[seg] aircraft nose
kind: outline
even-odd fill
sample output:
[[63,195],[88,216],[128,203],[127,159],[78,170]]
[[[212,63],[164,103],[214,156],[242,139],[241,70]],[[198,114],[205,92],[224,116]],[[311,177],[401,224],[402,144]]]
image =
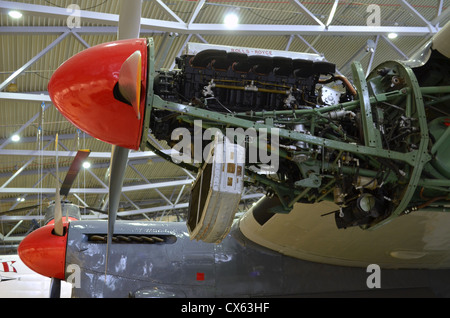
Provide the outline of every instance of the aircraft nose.
[[[48,91],[54,105],[64,117],[81,130],[98,139],[111,144],[130,149],[139,149],[143,130],[144,108],[137,105],[144,105],[146,96],[147,75],[147,39],[131,39],[105,43],[85,49],[72,57],[59,66],[50,79],[48,86]],[[125,83],[124,91],[130,93],[127,87],[131,82],[136,90],[134,98],[139,100],[132,103],[123,96],[118,84],[123,64],[126,66],[124,71]],[[139,57],[130,62],[125,63],[130,56],[137,52]]]
[[54,225],[46,225],[32,232],[23,239],[19,245],[18,250],[18,254],[21,260],[31,269],[41,275],[65,280],[65,262],[67,238],[67,227],[64,228],[64,235],[60,236],[53,234]]

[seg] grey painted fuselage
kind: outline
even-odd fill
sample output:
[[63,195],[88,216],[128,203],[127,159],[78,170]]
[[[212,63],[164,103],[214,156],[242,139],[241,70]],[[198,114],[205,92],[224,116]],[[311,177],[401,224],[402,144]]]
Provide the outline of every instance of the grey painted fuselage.
[[[79,270],[74,280],[73,297],[254,297],[323,296],[439,296],[450,297],[450,270],[385,270],[369,272],[364,268],[337,266],[311,262],[289,257],[260,246],[245,238],[239,229],[239,222],[235,223],[229,235],[219,244],[213,244],[191,241],[185,223],[143,222],[116,222],[114,235],[122,235],[119,242],[113,243],[109,251],[107,273],[105,277],[106,255],[106,242],[94,241],[92,235],[102,236],[106,234],[107,221],[73,221],[69,225],[66,259],[66,268],[74,263]],[[374,279],[380,284],[381,288],[369,288]],[[153,239],[142,240],[154,236],[153,243],[149,242]]]

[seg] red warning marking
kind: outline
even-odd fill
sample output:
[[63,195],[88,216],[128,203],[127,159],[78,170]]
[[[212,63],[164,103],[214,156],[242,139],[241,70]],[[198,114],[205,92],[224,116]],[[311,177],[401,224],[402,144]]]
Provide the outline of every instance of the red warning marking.
[[197,272],[197,281],[204,281],[204,273],[201,273]]

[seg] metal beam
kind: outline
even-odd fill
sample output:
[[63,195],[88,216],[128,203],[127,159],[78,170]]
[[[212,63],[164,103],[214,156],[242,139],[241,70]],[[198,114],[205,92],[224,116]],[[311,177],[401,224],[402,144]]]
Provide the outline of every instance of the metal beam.
[[71,33],[84,47],[88,48],[91,46],[83,39],[82,39],[80,35],[76,32],[74,32],[72,31]]
[[[247,36],[282,35],[290,35],[294,34],[309,35],[352,36],[373,36],[385,34],[392,32],[405,36],[419,36],[432,35],[438,32],[440,28],[434,28],[431,32],[428,27],[408,26],[366,26],[362,25],[358,26],[331,25],[327,28],[313,25],[299,25],[246,24],[238,26],[233,32],[233,35]],[[188,26],[170,27],[165,26],[167,21],[159,20],[151,21],[156,25],[148,25],[146,29],[141,28],[141,35],[149,36],[169,32],[175,32],[181,34],[224,35],[230,35],[230,30],[224,28],[223,24],[205,24],[193,23]],[[0,27],[0,34],[60,34],[68,29],[65,27],[38,27]],[[77,28],[75,33],[80,34],[96,35],[101,34],[116,34],[118,29],[117,26],[98,26],[94,27],[85,27]],[[448,17],[447,9],[444,13]]]
[[[118,216],[129,216],[141,214],[158,212],[166,210],[183,209],[187,208],[189,205],[189,203],[178,203],[180,204],[172,205],[160,206],[149,208],[140,209],[118,212]],[[0,217],[0,221],[10,221],[31,220],[35,219],[36,220],[41,220],[45,219],[43,215],[29,216],[14,216],[4,215]],[[100,214],[98,215],[83,215],[81,220],[90,219],[102,219],[107,218],[108,215]],[[242,200],[255,199],[261,198],[265,194],[260,193],[251,194],[242,196]],[[15,237],[11,237],[12,240]]]
[[49,51],[63,40],[66,36],[70,34],[70,32],[66,31],[55,40],[49,45],[31,59],[7,78],[4,82],[0,84],[0,91],[1,91],[12,81],[18,76],[32,65],[37,61]]
[[[19,201],[15,198],[9,198],[5,199],[2,199],[3,202],[8,202],[8,200],[13,200],[15,201],[11,207],[10,207],[8,211],[12,210],[18,205],[22,202],[20,201]],[[33,188],[39,185],[45,178],[49,173],[48,171],[47,173],[46,173],[40,177],[38,181],[33,185]],[[28,197],[28,194],[25,194],[20,197],[24,199]]]
[[[438,24],[442,21],[446,19],[450,16],[450,6],[443,10],[445,11],[439,13],[438,16],[437,16],[432,20],[429,22],[434,26],[438,26]],[[440,12],[442,8],[442,7],[440,7]],[[442,0],[441,2],[441,6],[442,6]]]
[[[0,1],[0,8],[7,9],[11,9],[18,10],[25,13],[28,13],[33,16],[41,16],[51,18],[58,18],[66,20],[72,13],[63,7],[48,6],[8,1]],[[120,17],[116,14],[104,13],[82,10],[80,10],[80,20],[87,21],[93,23],[102,24],[117,25]]]
[[[186,180],[182,180],[161,182],[149,184],[137,185],[125,186],[122,188],[122,192],[129,192],[138,191],[168,187],[172,187],[182,185],[188,185],[192,183],[191,178]],[[7,193],[11,194],[20,193],[39,194],[37,193],[48,194],[55,194],[55,188],[42,188],[38,189],[34,188],[0,188],[0,193]],[[72,188],[70,193],[85,194],[107,194],[109,189],[102,188]]]
[[[26,150],[4,149],[0,149],[0,155],[21,156],[49,156],[53,157],[56,156],[56,152],[51,150],[44,151],[38,150]],[[129,157],[130,159],[147,158],[151,158],[160,157],[152,151],[137,151],[135,152],[130,152]],[[89,155],[90,158],[97,158],[110,159],[112,153],[108,152],[91,152]],[[73,157],[76,155],[77,151],[58,151],[58,157]],[[162,150],[166,155],[170,155],[176,151],[170,149],[168,150]]]
[[286,45],[285,50],[288,51],[292,42],[294,38],[294,35],[290,35],[288,39],[288,41]]
[[14,100],[31,101],[47,102],[51,102],[50,96],[46,94],[42,94],[22,93],[18,93],[0,92],[0,99]]
[[[321,56],[324,56],[324,54],[322,54],[316,50],[313,46],[300,35],[297,34],[297,37],[303,41],[307,46],[317,54]],[[336,71],[338,74],[343,75],[340,71],[341,70],[336,69]],[[328,61],[325,58],[323,59],[326,61]]]
[[25,168],[35,160],[35,158],[34,157],[29,160],[20,168],[2,185],[1,184],[0,189],[3,188],[4,188],[18,176]]
[[[91,169],[87,169],[87,172],[98,181],[103,188],[107,189],[109,188],[108,185],[106,185],[96,174],[95,175]],[[92,167],[95,168],[95,165]]]
[[[32,34],[39,35],[60,34],[68,31],[68,28],[63,26],[2,26],[0,29],[0,34],[10,35]],[[68,32],[79,34],[95,35],[108,34],[117,34],[118,30],[118,26],[83,26],[73,29]],[[164,32],[150,29],[141,29],[139,34],[144,35],[159,34]]]
[[382,35],[382,38],[396,51],[401,55],[403,56],[405,60],[407,60],[410,58],[404,53],[384,35]]
[[199,1],[198,1],[193,13],[192,14],[187,24],[188,28],[190,27],[190,26],[195,20],[199,13],[203,7],[205,3],[206,0],[201,0]]
[[420,20],[426,25],[427,25],[431,32],[432,30],[433,32],[434,28],[429,21],[424,18],[410,3],[405,0],[397,0],[399,1],[401,6],[407,11],[411,13],[412,15],[416,17]]
[[[58,136],[59,141],[60,140],[72,140],[76,138],[78,136],[75,134],[63,134]],[[36,141],[36,137],[21,137],[20,142],[20,144],[29,143],[35,143]],[[56,136],[47,135],[41,137],[41,141],[45,141],[54,140]],[[86,134],[83,138],[94,138],[89,135]],[[3,141],[4,142],[9,139],[7,138],[5,139],[0,139],[0,145]]]
[[324,55],[319,52],[307,41],[301,35],[297,34],[297,37],[303,41],[308,47],[308,48],[312,50],[317,54],[322,56]]
[[334,2],[328,18],[325,26],[328,28],[331,24],[334,18],[334,16],[336,12],[339,1],[340,0],[335,0]]
[[[181,209],[187,208],[189,205],[189,203],[180,203],[178,204],[170,205],[147,208],[137,210],[133,210],[118,212],[118,216],[130,216],[138,214],[149,213],[158,212],[166,210]],[[256,194],[245,195],[240,199],[244,200],[251,199],[258,199],[265,195],[264,194],[258,193]],[[101,215],[100,218],[107,218],[107,216],[105,215]],[[86,216],[83,218],[93,218],[93,216]],[[2,220],[1,216],[0,220]]]
[[156,0],[156,4],[157,3],[171,16],[177,21],[182,24],[185,23],[182,19],[178,17],[178,15],[173,12],[169,7],[160,0]]
[[154,61],[155,65],[155,69],[160,69],[166,62],[166,60],[169,50],[178,34],[171,32],[166,32],[163,36],[163,38],[155,57]]
[[[100,183],[101,179],[95,176],[91,170],[100,169],[104,169],[109,167],[109,162],[104,162],[100,163],[96,163],[92,164],[90,168],[88,169],[89,173],[92,173],[92,176],[97,179],[102,186],[106,184],[102,181]],[[55,168],[49,168],[45,169],[40,168],[36,169],[26,170],[21,173],[22,176],[41,174],[42,172],[47,173],[53,173],[55,170]],[[147,158],[142,158],[144,159],[131,159],[129,162],[134,165],[140,165],[149,163]],[[69,170],[69,166],[60,166],[59,168],[59,172],[64,173],[62,172],[67,172]],[[5,173],[0,173],[0,178],[8,178],[12,175],[9,171]]]
[[[183,50],[184,50],[187,43],[188,43],[192,36],[192,34],[189,34],[186,39],[185,41],[178,52],[176,56],[180,56],[181,55]],[[174,68],[176,63],[175,62],[174,60],[170,68],[172,71]]]
[[365,43],[366,44],[362,47],[353,55],[340,67],[340,71],[344,74],[348,74],[349,73],[351,68],[351,64],[355,61],[360,61],[368,54],[373,52],[375,48],[375,42],[370,39]]
[[[158,140],[155,139],[152,134],[149,133],[148,136],[149,139],[153,141],[162,152],[167,151],[163,149],[163,148],[158,141]],[[191,172],[184,168],[180,167],[191,179],[195,179],[195,178]],[[172,150],[173,152],[173,149]]]
[[[429,34],[436,34],[437,30],[430,31],[429,27],[413,27],[391,26],[357,26],[331,25],[327,28],[313,25],[289,25],[239,24],[233,31],[233,35],[251,35],[256,36],[267,35],[289,35],[293,34],[310,35],[319,35],[319,34],[331,36],[372,36],[394,32],[401,36],[423,36]],[[204,35],[229,35],[230,31],[221,24],[202,24],[193,24],[186,30],[181,30],[171,29],[171,31],[182,33],[196,33]]]
[[[4,242],[14,242],[21,241],[26,237],[24,236],[18,236],[8,237],[4,237],[4,236],[0,234],[0,240]],[[35,219],[37,218],[33,218],[29,220]]]
[[[152,184],[145,176],[136,169],[133,164],[128,163],[128,166],[134,171],[143,179],[145,183],[150,184]],[[155,190],[164,200],[170,204],[172,204],[172,203],[159,189],[155,188]]]
[[207,44],[209,43],[199,34],[196,34],[194,35],[204,43]]
[[298,7],[303,14],[305,14],[305,17],[311,21],[312,23],[317,24],[323,28],[325,28],[325,25],[314,15],[298,0],[290,0],[290,2]]
[[[18,130],[13,133],[15,134],[19,134],[38,118],[40,116],[41,112],[37,112],[28,122],[21,126]],[[0,149],[4,148],[7,145],[12,141],[12,135],[11,137],[2,142],[0,146]],[[49,106],[50,105],[44,105],[43,109],[41,110],[45,111]],[[34,139],[35,141],[35,138]]]
[[10,237],[11,234],[22,224],[24,220],[20,220],[6,235],[1,239],[4,241],[9,237]]
[[[423,36],[429,34],[433,34],[437,32],[437,27],[432,30],[427,27],[373,26],[358,26],[330,25],[328,28],[318,19],[298,0],[290,0],[315,24],[311,25],[246,24],[242,24],[233,30],[233,35],[248,35],[252,36],[261,35],[290,35],[294,34],[311,35],[325,34],[326,35],[337,35],[374,36],[394,32],[402,36]],[[174,32],[182,34],[223,35],[229,35],[231,31],[222,24],[185,23],[155,19],[141,18],[141,29],[150,29],[155,31]],[[19,3],[7,1],[0,1],[0,8],[11,9],[17,9],[29,13],[34,16],[42,16],[54,18],[66,19],[71,14],[64,8],[60,8],[48,6]],[[94,12],[84,10],[80,10],[80,19],[84,22],[86,22],[117,27],[119,19],[117,14]],[[84,27],[75,29],[77,33],[81,34]]]
[[377,47],[378,46],[379,36],[377,36],[375,41],[375,45],[371,54],[371,55],[368,66],[367,65],[366,77],[368,76],[371,71]]
[[[131,216],[146,213],[153,213],[163,211],[169,209],[184,209],[188,207],[188,203],[180,203],[182,204],[173,205],[161,206],[149,208],[132,210],[119,212],[116,214],[119,216]],[[37,216],[11,216],[5,215],[7,216],[0,216],[0,221],[10,221],[31,220],[43,220],[45,216],[35,215]],[[96,215],[83,215],[81,220],[92,219],[105,219],[109,216],[102,214]],[[11,239],[15,237],[10,237]]]
[[[4,149],[0,151],[0,155],[7,156],[37,156],[52,157],[56,156],[56,152],[47,150],[42,151],[38,150],[22,150]],[[149,151],[143,152],[131,152],[129,156],[129,164],[134,165],[138,165],[147,163],[149,159],[161,158],[153,152]],[[111,152],[91,152],[89,156],[91,158],[107,159],[109,160],[111,156]],[[76,155],[76,151],[58,151],[58,157],[73,157]],[[110,165],[107,161],[103,163],[97,163],[92,165],[90,169],[106,168]],[[24,175],[37,174],[40,170],[29,170],[21,172]],[[9,177],[12,175],[9,173],[0,173],[0,178]],[[163,150],[163,152],[169,155],[171,154],[173,150]],[[69,167],[60,167],[60,171],[62,172],[66,171]],[[185,171],[192,180],[196,177],[186,171]],[[99,179],[97,179],[103,186],[105,184]],[[45,169],[45,171],[53,171],[53,169]],[[182,169],[183,171],[186,169]]]

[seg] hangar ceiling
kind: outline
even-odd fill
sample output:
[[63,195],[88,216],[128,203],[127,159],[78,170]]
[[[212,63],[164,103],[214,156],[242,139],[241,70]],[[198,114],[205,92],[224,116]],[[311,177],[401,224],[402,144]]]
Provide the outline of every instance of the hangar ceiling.
[[[44,209],[54,196],[56,180],[56,167],[55,137],[58,133],[58,152],[59,180],[63,180],[77,150],[89,149],[91,167],[80,172],[67,199],[79,205],[103,209],[107,206],[108,181],[107,176],[112,145],[99,141],[80,131],[59,114],[49,98],[47,88],[49,79],[60,64],[75,54],[94,45],[115,40],[117,36],[120,0],[69,0],[65,1],[23,0],[18,1],[0,1],[0,213],[0,243],[5,245],[18,243],[35,224],[42,224]],[[335,0],[315,1],[293,0],[241,1],[221,0],[143,0],[141,19],[141,37],[153,37],[157,53],[156,62],[160,68],[173,68],[175,57],[180,55],[188,42],[193,42],[321,54],[330,62],[335,63],[339,72],[351,79],[350,63],[359,60],[367,72],[386,60],[406,60],[441,28],[450,18],[450,0]],[[155,220],[180,220],[184,218],[189,200],[191,184],[195,177],[189,172],[156,156],[152,151],[130,153],[121,199],[119,216],[126,218]],[[240,209],[244,210],[262,195],[257,189],[246,189]],[[239,15],[239,25],[232,30],[224,26],[223,18],[231,10]],[[82,218],[106,218],[103,214],[87,211]],[[19,19],[13,19],[7,13],[15,8],[24,15]],[[8,211],[37,205],[41,207],[12,212]],[[169,146],[154,140],[155,145],[164,150]],[[399,36],[393,40],[387,37],[392,31]],[[12,139],[15,133],[22,138],[15,143]]]

